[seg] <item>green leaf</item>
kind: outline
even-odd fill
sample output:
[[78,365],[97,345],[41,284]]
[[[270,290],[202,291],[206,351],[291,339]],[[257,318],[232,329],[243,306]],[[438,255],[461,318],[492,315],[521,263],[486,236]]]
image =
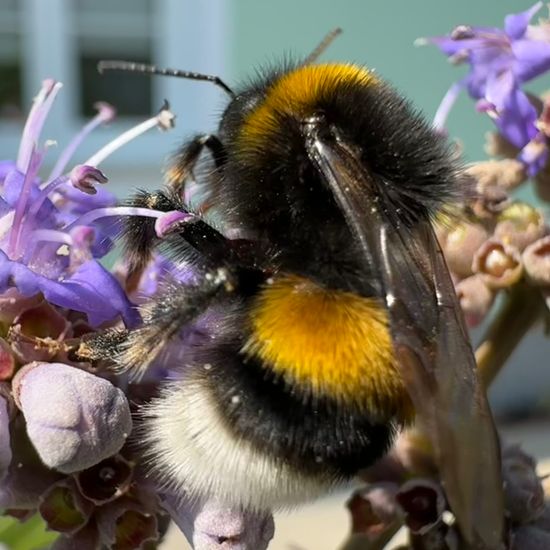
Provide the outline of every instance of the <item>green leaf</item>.
[[21,522],[13,518],[7,517],[0,517],[0,543],[4,544],[10,550],[38,550],[48,548],[51,543],[58,537],[58,533],[50,532],[46,531],[46,525],[39,516],[35,515],[25,522]]

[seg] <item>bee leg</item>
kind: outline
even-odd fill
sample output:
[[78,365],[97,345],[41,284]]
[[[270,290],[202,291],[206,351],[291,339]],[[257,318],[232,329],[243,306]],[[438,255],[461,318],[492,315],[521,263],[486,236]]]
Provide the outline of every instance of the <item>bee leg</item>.
[[[130,216],[124,220],[121,233],[125,256],[128,266],[128,279],[138,278],[145,266],[149,261],[156,246],[160,240],[155,232],[154,221],[150,218],[135,216]],[[183,209],[183,202],[176,197],[163,191],[148,192],[143,190],[136,193],[126,204],[131,207],[145,208],[165,212]]]
[[166,179],[170,189],[181,195],[186,181],[193,176],[193,170],[201,154],[205,148],[211,153],[216,169],[222,168],[226,161],[227,156],[225,148],[220,139],[215,134],[205,134],[197,136],[183,146],[173,158],[171,165],[166,174]]
[[[79,360],[94,361],[108,359],[114,361],[116,370],[125,371],[131,370],[135,376],[139,377],[155,359],[164,347],[176,337],[182,329],[191,323],[210,306],[212,302],[235,291],[240,284],[248,284],[251,279],[247,275],[243,277],[223,267],[206,273],[198,285],[182,287],[178,285],[171,285],[153,302],[142,309],[144,321],[141,326],[134,330],[109,329],[82,341],[76,353]],[[242,278],[242,283],[238,281]]]

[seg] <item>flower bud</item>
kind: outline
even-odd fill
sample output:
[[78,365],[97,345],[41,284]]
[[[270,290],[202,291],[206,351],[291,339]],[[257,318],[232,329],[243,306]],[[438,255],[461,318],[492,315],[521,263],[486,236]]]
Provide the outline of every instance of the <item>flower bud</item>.
[[536,462],[528,455],[521,450],[519,446],[509,446],[502,451],[502,474],[504,486],[504,492],[505,508],[510,518],[516,523],[527,523],[532,521],[542,514],[544,507],[544,491],[536,470]]
[[141,508],[138,502],[126,498],[122,498],[99,508],[96,515],[98,532],[103,545],[107,548],[115,548],[119,550],[134,550],[155,547],[154,543],[158,541],[159,535],[157,517]]
[[468,167],[467,173],[476,179],[476,187],[479,193],[483,194],[485,190],[491,187],[497,187],[507,191],[513,189],[522,183],[527,179],[527,174],[523,163],[513,158],[514,159],[493,160],[478,162]]
[[396,496],[397,502],[403,511],[405,516],[405,522],[413,534],[425,534],[442,521],[443,512],[445,511],[445,498],[441,487],[436,484],[432,481],[427,479],[414,479],[403,484]]
[[132,427],[129,405],[122,391],[108,381],[74,367],[59,363],[34,363],[19,371],[14,381],[14,396],[26,419],[28,435],[43,462],[49,467],[65,473],[71,473],[88,468],[119,451],[129,434]]
[[455,288],[457,296],[468,326],[473,327],[478,325],[484,318],[493,304],[494,296],[494,292],[486,285],[482,276],[478,274],[467,278],[457,283]]
[[497,219],[498,221],[494,231],[494,236],[506,244],[514,246],[521,251],[527,246],[543,236],[545,229],[544,219],[541,213],[530,205],[523,203],[517,202],[510,205],[499,214]]
[[66,318],[60,315],[58,311],[45,301],[34,307],[30,307],[17,316],[8,334],[8,340],[12,350],[19,361],[24,364],[34,361],[48,361],[54,358],[63,346],[59,344],[70,332],[70,325]]
[[78,531],[88,522],[93,510],[93,504],[82,497],[79,493],[74,481],[69,478],[65,479],[51,486],[40,498],[40,504],[38,508],[39,514],[46,523],[48,529],[62,533],[68,534],[72,534]]
[[466,223],[461,223],[447,233],[444,249],[445,256],[450,270],[461,279],[472,275],[472,261],[475,253],[488,238],[489,236],[486,230],[480,224]]
[[163,506],[170,514],[175,522],[185,535],[195,550],[266,550],[274,534],[274,524],[271,514],[262,514],[231,508],[213,500],[209,500],[205,502],[187,501],[178,496],[164,494],[163,499]]
[[495,186],[488,186],[481,192],[470,202],[470,206],[474,214],[478,219],[493,222],[496,215],[497,215],[509,205],[511,201],[510,197],[505,189]]
[[491,288],[504,288],[512,285],[519,281],[523,273],[523,267],[520,254],[517,248],[503,243],[496,239],[490,239],[478,250],[474,257],[473,264],[473,271],[480,274],[487,285]]
[[352,534],[363,534],[370,538],[376,538],[384,531],[390,529],[398,519],[397,505],[395,499],[399,486],[394,483],[386,483],[382,482],[373,484],[355,492],[351,499],[347,503],[347,507],[351,513],[352,521]]
[[81,492],[89,501],[93,502],[97,505],[101,505],[116,499],[127,492],[131,485],[133,466],[121,456],[115,456],[106,459],[86,470],[79,473],[76,479],[79,488]]
[[523,253],[522,258],[523,264],[528,277],[534,284],[542,286],[550,286],[550,235],[538,240],[527,247]]

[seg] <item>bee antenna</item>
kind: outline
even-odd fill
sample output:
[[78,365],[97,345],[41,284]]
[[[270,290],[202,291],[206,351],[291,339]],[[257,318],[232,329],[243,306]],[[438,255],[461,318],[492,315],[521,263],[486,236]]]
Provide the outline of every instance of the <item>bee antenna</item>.
[[322,40],[303,62],[303,65],[308,65],[314,63],[320,56],[340,34],[343,32],[341,28],[337,27],[326,34]]
[[112,60],[103,60],[98,63],[97,69],[100,74],[106,71],[119,71],[130,72],[153,75],[170,76],[181,78],[211,82],[223,89],[229,95],[234,99],[235,93],[217,76],[175,69],[165,68],[159,68],[153,65],[132,62],[128,61]]

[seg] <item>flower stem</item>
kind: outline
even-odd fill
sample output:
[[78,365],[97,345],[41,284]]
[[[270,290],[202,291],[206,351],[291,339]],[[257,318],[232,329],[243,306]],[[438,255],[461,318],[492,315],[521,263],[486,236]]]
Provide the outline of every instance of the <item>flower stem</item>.
[[483,385],[488,388],[527,332],[541,316],[544,310],[544,303],[542,297],[537,289],[522,283],[511,288],[497,316],[490,325],[481,343],[475,353],[480,378]]

